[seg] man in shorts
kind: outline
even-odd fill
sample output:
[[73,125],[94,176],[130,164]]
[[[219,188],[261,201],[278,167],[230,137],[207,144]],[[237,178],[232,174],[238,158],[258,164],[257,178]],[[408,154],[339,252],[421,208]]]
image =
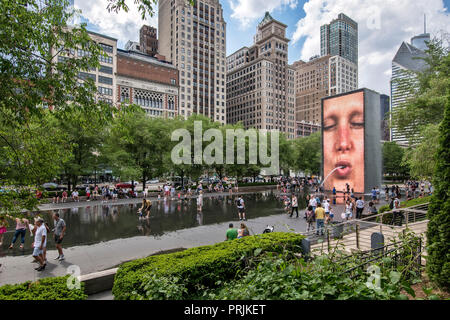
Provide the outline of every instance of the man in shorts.
[[245,208],[244,199],[243,201],[242,196],[239,196],[238,200],[237,198],[237,205],[239,217],[240,220],[242,220],[246,221],[245,212]]
[[40,271],[44,270],[46,265],[44,255],[44,248],[46,247],[47,237],[47,230],[44,224],[44,220],[42,218],[38,218],[36,221],[36,225],[35,227],[36,229],[34,245],[33,256],[38,262],[39,263],[39,267],[35,268],[35,270]]
[[53,260],[57,260],[61,261],[65,259],[64,256],[61,244],[65,234],[66,229],[66,225],[64,220],[60,218],[59,213],[54,213],[53,217],[54,221],[54,226],[55,226],[53,230],[54,234],[54,237],[55,245],[58,251],[59,255]]

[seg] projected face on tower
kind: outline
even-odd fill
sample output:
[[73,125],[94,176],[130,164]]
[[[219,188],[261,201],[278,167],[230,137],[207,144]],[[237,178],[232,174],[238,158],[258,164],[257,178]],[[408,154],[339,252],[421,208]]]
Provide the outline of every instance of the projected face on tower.
[[364,96],[363,92],[358,92],[323,100],[323,156],[324,178],[328,176],[333,170],[335,170],[324,183],[325,190],[331,190],[334,186],[338,190],[343,191],[347,182],[355,192],[364,192],[364,130],[365,126],[364,119]]

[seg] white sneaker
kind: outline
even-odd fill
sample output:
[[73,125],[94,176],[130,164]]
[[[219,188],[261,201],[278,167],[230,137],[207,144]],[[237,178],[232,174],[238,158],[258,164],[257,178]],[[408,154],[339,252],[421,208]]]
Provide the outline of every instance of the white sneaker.
[[59,254],[58,257],[54,258],[54,260],[59,260],[60,258]]
[[61,261],[65,260],[64,255],[63,255],[59,257],[59,261]]

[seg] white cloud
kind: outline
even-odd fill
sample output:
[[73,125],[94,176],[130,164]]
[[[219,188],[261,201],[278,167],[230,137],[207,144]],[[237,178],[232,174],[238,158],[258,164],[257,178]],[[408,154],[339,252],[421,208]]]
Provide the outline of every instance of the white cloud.
[[446,11],[442,0],[413,1],[407,0],[310,0],[304,4],[305,17],[298,21],[296,30],[291,38],[294,43],[305,37],[305,40],[301,54],[301,59],[306,60],[315,55],[320,54],[320,26],[329,22],[337,17],[340,12],[344,13],[358,23],[359,51],[359,87],[367,87],[382,93],[390,94],[389,87],[391,62],[402,41],[409,41],[415,35],[423,33],[423,14],[427,15],[427,30],[432,36],[443,30],[447,32],[450,24],[450,16]]
[[138,10],[134,1],[128,1],[129,11],[125,12],[122,10],[117,13],[113,11],[109,12],[107,9],[108,4],[108,0],[75,0],[75,9],[82,9],[82,16],[98,28],[98,32],[118,39],[119,43],[118,44],[121,49],[128,40],[139,41],[139,31],[142,25],[146,24],[158,28],[157,6],[156,9],[156,14],[152,17],[146,17],[146,20],[142,20],[141,14]]
[[253,22],[257,19],[262,19],[266,11],[272,12],[273,10],[286,8],[287,6],[291,9],[296,9],[299,0],[233,0],[229,0],[229,3],[232,10],[233,11],[231,15],[232,18],[239,20],[241,27],[246,28]]

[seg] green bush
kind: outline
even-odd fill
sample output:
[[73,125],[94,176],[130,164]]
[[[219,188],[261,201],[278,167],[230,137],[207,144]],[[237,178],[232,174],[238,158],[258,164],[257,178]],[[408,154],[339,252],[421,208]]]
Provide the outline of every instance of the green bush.
[[141,285],[148,276],[155,274],[159,277],[176,277],[181,278],[189,293],[195,292],[198,286],[214,287],[216,282],[233,278],[238,271],[242,269],[245,257],[259,251],[283,252],[287,248],[299,252],[301,243],[304,236],[292,233],[281,233],[277,232],[246,237],[213,245],[193,248],[180,252],[149,257],[122,264],[116,274],[112,293],[116,299],[139,299],[147,294]]
[[0,300],[84,300],[88,297],[84,292],[84,283],[81,283],[81,289],[74,289],[70,290],[67,286],[67,280],[69,275],[62,277],[54,277],[41,279],[35,282],[28,281],[20,284],[6,285],[0,287]]
[[413,199],[408,201],[401,202],[401,207],[404,208],[413,206],[421,204],[428,203],[431,201],[432,197],[433,196],[425,196],[427,197]]
[[[336,250],[330,255],[322,254],[307,262],[292,255],[289,260],[286,254],[275,256],[266,253],[258,262],[255,268],[251,268],[247,273],[228,282],[222,283],[220,287],[205,290],[201,299],[237,300],[367,300],[406,299],[401,290],[414,294],[411,285],[418,281],[419,271],[416,264],[419,241],[419,237],[410,232],[400,237],[401,244],[390,248],[396,250],[396,258],[395,264],[391,256],[386,256],[363,267],[359,254],[355,253],[351,255],[342,250]],[[370,265],[378,265],[380,280],[379,286],[367,286],[373,279],[366,269]]]
[[427,249],[428,257],[426,267],[431,280],[446,290],[450,289],[450,196],[450,107],[450,101],[447,96],[444,117],[439,128],[440,133],[438,150],[436,154],[436,167],[433,182],[435,189],[429,208],[427,215],[429,221],[427,227]]

